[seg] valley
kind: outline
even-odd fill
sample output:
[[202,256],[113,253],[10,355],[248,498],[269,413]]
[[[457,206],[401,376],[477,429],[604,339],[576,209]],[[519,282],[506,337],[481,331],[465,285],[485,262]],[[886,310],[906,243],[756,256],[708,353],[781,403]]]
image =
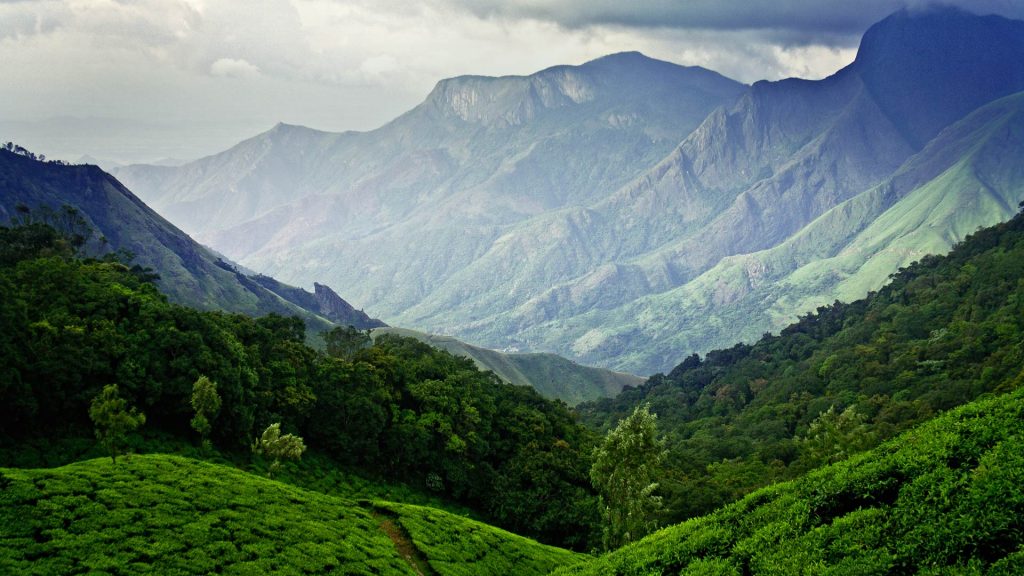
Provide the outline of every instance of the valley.
[[[0,147],[0,574],[278,574],[477,575],[1024,574],[1024,18],[1024,11],[981,15],[953,6],[907,6],[870,21],[823,3],[806,23],[736,22],[706,6],[591,13],[566,5],[579,19],[553,17],[553,5],[422,6],[414,17],[451,20],[431,32],[431,48],[403,62],[382,53],[326,76],[322,65],[378,35],[398,39],[394,8],[283,2],[259,34],[260,51],[245,50],[252,9],[235,12],[229,32],[213,25],[232,4],[163,6],[97,5],[86,19],[78,6],[57,1],[45,18],[26,18],[22,5],[0,7],[0,58],[42,58],[25,44],[75,36],[83,52],[122,42],[133,49],[108,62],[113,71],[135,56],[161,62],[194,98],[220,86],[248,87],[229,112],[206,99],[224,127],[279,95],[358,90],[397,100],[407,73],[456,53],[450,33],[466,17],[481,26],[459,40],[469,46],[502,27],[501,51],[459,54],[465,63],[493,59],[492,75],[429,76],[433,87],[418,104],[370,131],[328,131],[282,122],[219,153],[192,160],[101,167],[50,158],[10,141]],[[784,65],[786,58],[810,65],[848,44],[850,58],[826,74],[739,82],[704,66],[683,66],[633,50],[592,52],[628,38],[661,54],[679,29],[695,33],[702,50],[681,49],[689,61]],[[535,37],[558,33],[551,54],[574,44],[589,56],[527,74],[499,67],[526,21]],[[97,89],[147,92],[165,67]],[[370,36],[314,33],[325,20],[339,31],[373,21]],[[68,124],[110,139],[96,118]],[[61,126],[25,116],[0,127]],[[169,89],[165,105],[193,109]],[[291,27],[309,35],[276,43]],[[144,20],[145,44],[129,31]],[[717,37],[750,43],[724,49]]]

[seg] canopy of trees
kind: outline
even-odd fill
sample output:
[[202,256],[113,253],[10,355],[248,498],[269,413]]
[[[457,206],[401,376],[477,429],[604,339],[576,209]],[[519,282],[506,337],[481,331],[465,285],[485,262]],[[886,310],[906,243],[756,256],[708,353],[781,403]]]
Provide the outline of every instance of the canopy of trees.
[[[398,336],[381,337],[374,346],[346,346],[341,357],[328,356],[305,345],[302,320],[272,315],[256,319],[240,315],[199,311],[169,303],[151,283],[148,271],[130,268],[116,258],[80,259],[66,238],[41,223],[0,229],[0,446],[29,438],[92,434],[88,403],[108,384],[116,383],[121,397],[147,414],[146,429],[194,439],[197,410],[205,416],[199,427],[221,451],[247,452],[254,437],[272,423],[284,422],[285,432],[300,435],[310,447],[342,462],[390,479],[431,488],[480,511],[489,520],[513,531],[565,546],[588,550],[598,529],[597,498],[589,482],[590,457],[597,436],[581,426],[563,403],[546,400],[529,388],[508,385],[476,369],[472,362]],[[204,376],[216,385],[220,409],[193,407],[197,380]]]
[[668,456],[661,491],[665,497],[666,523],[706,513],[765,484],[789,478],[871,447],[935,415],[985,394],[1016,389],[1024,380],[1024,215],[1006,223],[979,231],[957,246],[948,256],[929,256],[896,274],[888,286],[858,302],[822,307],[786,328],[777,336],[767,335],[759,342],[689,357],[667,375],[656,375],[641,387],[626,391],[615,398],[578,406],[584,421],[599,429],[608,429],[639,405],[648,402],[667,438]]

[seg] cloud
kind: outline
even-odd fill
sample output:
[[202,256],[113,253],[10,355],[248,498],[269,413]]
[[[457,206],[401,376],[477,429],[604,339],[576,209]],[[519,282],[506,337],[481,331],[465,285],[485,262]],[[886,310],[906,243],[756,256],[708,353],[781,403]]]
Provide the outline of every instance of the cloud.
[[210,67],[210,73],[214,76],[236,78],[254,78],[260,76],[260,71],[258,67],[243,59],[221,58],[212,63]]
[[[898,0],[422,0],[197,0],[0,0],[0,120],[43,119],[57,115],[131,118],[136,121],[162,120],[187,131],[225,122],[244,127],[237,140],[282,120],[327,130],[374,129],[420,102],[439,79],[465,74],[497,75],[528,74],[556,64],[578,64],[610,53],[631,50],[685,65],[700,65],[745,82],[794,76],[820,79],[852,61],[860,35],[871,24],[905,4]],[[1024,0],[953,0],[968,9],[1024,18]]]
[[[904,7],[914,7],[935,3],[930,0],[842,0],[834,1],[812,0],[635,0],[631,2],[615,0],[445,0],[483,18],[536,19],[554,22],[567,28],[584,28],[592,26],[608,25],[632,28],[664,28],[680,30],[699,30],[764,31],[794,43],[848,43],[851,38],[856,38],[871,24]],[[1015,18],[1024,18],[1024,4],[1019,0],[948,0],[943,4],[956,5],[980,14],[996,13]]]

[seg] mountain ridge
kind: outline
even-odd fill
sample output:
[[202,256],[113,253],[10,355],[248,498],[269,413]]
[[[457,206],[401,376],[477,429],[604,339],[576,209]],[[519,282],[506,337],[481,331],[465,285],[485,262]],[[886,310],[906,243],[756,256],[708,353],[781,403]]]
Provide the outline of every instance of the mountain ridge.
[[[645,63],[633,76],[680,68],[626,52],[573,67],[554,67],[526,76],[496,78],[464,77],[441,81],[425,102],[378,130],[351,138],[366,141],[355,151],[341,137],[308,148],[306,158],[322,158],[314,171],[262,178],[249,171],[231,176],[230,194],[256,199],[284,179],[295,198],[246,222],[226,223],[200,237],[244,263],[300,283],[325,270],[327,280],[352,287],[352,296],[391,322],[472,341],[489,348],[553,351],[579,361],[635,373],[653,373],[673,364],[659,352],[645,355],[650,329],[689,334],[698,352],[732,343],[738,337],[694,322],[671,324],[672,314],[693,304],[673,299],[691,286],[713,286],[708,294],[736,326],[761,333],[804,311],[784,294],[772,307],[772,321],[736,322],[732,278],[701,279],[719,263],[778,247],[827,212],[883,182],[949,124],[983,104],[1024,89],[1024,22],[942,10],[897,13],[869,28],[853,63],[822,80],[790,79],[732,88],[711,107],[706,99],[685,96],[704,106],[700,119],[684,125],[677,116],[694,110],[662,95],[708,71],[683,74],[657,84],[626,83],[620,91],[633,108],[605,99],[587,70],[625,67],[634,60]],[[895,47],[927,45],[940,36],[950,44],[923,51],[925,77],[913,91],[907,89],[918,54]],[[143,167],[122,169],[150,191]],[[212,194],[204,183],[181,179],[176,186]],[[878,282],[892,272],[879,262],[870,272]],[[656,131],[674,117],[675,137]],[[639,304],[657,305],[657,310],[636,314]],[[987,74],[1002,78],[996,82],[974,81]],[[178,204],[182,217],[197,205]],[[994,223],[977,213],[977,225]],[[962,64],[977,57],[977,70]]]

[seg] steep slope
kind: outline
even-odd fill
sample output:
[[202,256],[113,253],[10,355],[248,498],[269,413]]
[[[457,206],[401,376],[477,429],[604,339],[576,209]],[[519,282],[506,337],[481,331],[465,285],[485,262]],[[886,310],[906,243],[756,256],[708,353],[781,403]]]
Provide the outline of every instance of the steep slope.
[[[615,365],[647,373],[661,370],[678,360],[680,351],[705,351],[737,341],[754,341],[767,331],[778,331],[800,314],[837,300],[852,301],[884,285],[890,274],[929,254],[943,253],[969,233],[1012,217],[1024,196],[1024,172],[1019,161],[1024,154],[1024,92],[992,103],[945,130],[882,182],[837,205],[782,242],[766,250],[725,257],[711,269],[671,290],[637,299],[619,307],[587,312],[584,322],[599,329],[575,341],[571,355],[599,365]],[[557,350],[576,335],[557,319],[535,325],[528,333],[536,347]],[[634,345],[624,352],[616,347]],[[548,310],[557,306],[545,301]]]
[[929,256],[894,275],[891,283],[864,299],[822,307],[782,330],[778,336],[766,335],[753,345],[744,344],[689,357],[667,374],[653,376],[641,387],[624,391],[617,397],[576,406],[582,420],[597,429],[607,429],[641,405],[649,405],[665,435],[672,472],[662,483],[667,519],[677,521],[707,512],[770,482],[794,478],[809,469],[871,447],[914,424],[983,395],[1017,389],[1024,380],[1024,351],[1019,344],[1024,337],[1024,214],[971,235],[946,256]]
[[660,160],[714,108],[733,99],[745,87],[712,72],[653,60],[633,52],[609,56],[578,66],[558,66],[525,77],[462,77],[441,81],[422,104],[378,130],[365,133],[328,134],[282,124],[225,152],[178,168],[127,167],[116,174],[170,220],[248,266],[303,285],[322,278],[331,284],[359,287],[348,295],[392,316],[417,303],[441,284],[485,253],[508,226],[539,214],[601,200]]
[[1024,541],[1020,520],[1024,512],[1024,438],[1021,434],[1021,421],[1024,416],[1024,389],[976,402],[939,417],[866,454],[815,471],[798,480],[766,488],[712,514],[658,532],[634,544],[572,568],[557,570],[554,574],[818,574],[967,573],[1018,574],[1024,565]]
[[[172,171],[127,168],[122,172],[171,209],[219,213],[215,203],[256,204],[247,220],[204,231],[203,239],[246,264],[301,283],[319,277],[350,288],[348,293],[393,323],[456,337],[492,348],[555,352],[583,362],[639,374],[665,370],[690,350],[705,351],[782,325],[817,302],[853,296],[878,285],[907,260],[881,255],[948,249],[969,225],[991,224],[1008,214],[987,204],[966,202],[955,219],[928,214],[930,203],[906,203],[904,223],[918,222],[922,229],[855,246],[873,262],[842,284],[830,283],[825,269],[785,250],[799,248],[801,232],[828,214],[854,236],[892,205],[890,199],[869,210],[850,209],[889,180],[943,130],[982,105],[1024,90],[1024,22],[974,15],[950,7],[898,11],[865,32],[856,61],[827,79],[759,82],[741,92],[706,71],[676,67],[624,53],[576,67],[558,67],[527,77],[454,79],[440,83],[424,104],[371,133],[332,135],[284,126],[217,156]],[[748,300],[736,262],[750,262],[750,281],[757,283],[757,254],[767,251],[805,268],[801,277],[766,302],[770,315]],[[964,182],[937,179],[932,194],[952,198]],[[308,168],[287,178],[260,175],[281,163]],[[1013,181],[1000,181],[995,195],[1011,201],[1016,195]],[[213,178],[218,165],[234,165],[227,185]],[[281,179],[289,183],[275,194],[268,191]],[[822,287],[814,294],[803,292],[809,282]],[[160,172],[169,178],[158,183],[149,176]],[[697,109],[711,114],[693,121]]]
[[[406,542],[386,531],[388,520],[376,510],[385,511],[412,533],[411,545],[425,561],[430,574],[505,574],[512,564],[518,574],[545,574],[556,567],[577,562],[586,557],[542,544],[474,521],[434,509],[386,503],[371,505],[300,489],[228,467],[171,456],[135,456],[114,466],[104,458],[47,470],[1,469],[0,571],[7,573],[66,573],[86,571],[128,574],[188,574],[203,573],[320,574],[325,573],[414,575],[423,571],[404,556]],[[435,527],[435,532],[460,538],[424,542],[417,527],[425,522]],[[452,557],[462,561],[452,566]]]
[[130,251],[139,265],[151,268],[160,275],[159,286],[174,301],[207,310],[218,309],[256,315],[272,312],[303,317],[313,331],[324,330],[336,323],[368,328],[383,325],[324,291],[324,305],[313,303],[314,295],[266,278],[248,276],[210,250],[198,244],[147,206],[119,182],[95,166],[69,166],[38,161],[0,149],[0,221],[5,223],[18,215],[19,204],[38,211],[41,206],[54,210],[66,205],[73,207],[107,242],[105,249]]
[[[827,213],[847,215],[838,224],[847,230],[865,228],[900,196],[891,199],[872,210],[838,212],[843,203],[876,189],[921,150],[918,140],[935,136],[944,122],[970,112],[970,107],[1024,88],[1024,22],[978,17],[949,8],[916,13],[900,12],[874,26],[864,38],[857,61],[828,79],[815,82],[796,80],[757,83],[732,107],[717,110],[662,163],[606,200],[585,209],[566,210],[533,219],[509,231],[483,256],[398,319],[404,324],[439,329],[482,344],[554,351],[588,363],[639,373],[666,370],[685,351],[704,351],[777,328],[823,301],[861,296],[901,266],[930,251],[944,251],[967,231],[1007,218],[1013,211],[965,198],[955,215],[928,203],[906,203],[900,208],[919,212],[907,221],[940,228],[936,235],[905,233],[860,247],[865,256],[905,254],[904,258],[876,258],[842,288],[830,283],[822,265],[813,278],[810,267],[789,292],[779,291],[768,301],[771,317],[760,312],[761,301],[737,302],[745,290],[736,277],[747,276],[752,284],[768,286],[755,253],[772,249],[777,258],[786,259],[787,241]],[[892,117],[893,96],[881,90],[889,82],[903,95],[903,77],[920,73],[942,76],[942,82],[925,82],[911,90],[917,109],[906,118]],[[927,154],[949,169],[966,145],[942,139]],[[994,156],[1006,170],[1021,153],[1019,140],[1012,136],[991,142],[1009,149]],[[993,193],[1013,206],[1020,193],[1020,180],[995,179]],[[942,179],[930,193],[954,198],[964,183]],[[817,299],[803,299],[803,282],[822,283]],[[930,42],[943,47],[918,53],[902,48]],[[1007,51],[1016,51],[1016,58],[992,58]],[[922,127],[908,136],[906,121]],[[888,54],[878,71],[880,52]],[[749,273],[736,263],[750,264]]]
[[557,355],[542,353],[506,353],[470,345],[450,337],[438,336],[401,328],[381,328],[374,330],[374,336],[381,334],[395,334],[414,338],[458,356],[469,357],[482,370],[492,371],[503,380],[516,385],[530,386],[547,398],[563,400],[571,407],[583,401],[614,396],[628,386],[638,386],[645,381],[641,378],[633,375],[580,365]]

